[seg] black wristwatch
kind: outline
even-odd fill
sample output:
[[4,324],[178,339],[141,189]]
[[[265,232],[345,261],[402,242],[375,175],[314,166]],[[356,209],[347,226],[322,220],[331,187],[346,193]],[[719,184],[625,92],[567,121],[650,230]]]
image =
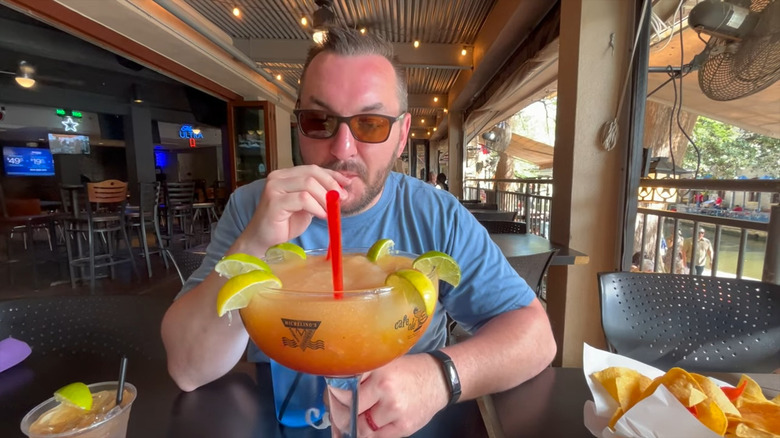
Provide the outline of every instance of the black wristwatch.
[[461,394],[461,385],[457,371],[450,357],[440,350],[435,350],[427,352],[432,356],[440,363],[444,374],[445,380],[449,386],[450,398],[448,402],[448,406],[457,402]]

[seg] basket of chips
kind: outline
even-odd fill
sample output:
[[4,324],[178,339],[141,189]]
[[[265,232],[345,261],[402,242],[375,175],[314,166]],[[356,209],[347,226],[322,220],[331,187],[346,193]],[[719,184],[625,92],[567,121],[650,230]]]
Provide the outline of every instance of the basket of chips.
[[583,357],[583,367],[586,380],[593,397],[593,401],[587,401],[584,408],[585,425],[595,437],[614,437],[729,437],[752,438],[780,437],[780,396],[770,400],[765,397],[759,385],[748,376],[743,375],[736,386],[699,374],[689,372],[680,368],[673,368],[665,372],[632,359],[593,348],[585,343]]

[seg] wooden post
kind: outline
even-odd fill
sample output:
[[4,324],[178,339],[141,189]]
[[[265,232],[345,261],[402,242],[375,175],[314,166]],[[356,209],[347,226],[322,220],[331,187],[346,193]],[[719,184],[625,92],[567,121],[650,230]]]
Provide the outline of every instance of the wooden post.
[[764,260],[764,264],[762,276],[762,281],[776,284],[780,284],[780,206],[774,205],[771,210],[771,213]]

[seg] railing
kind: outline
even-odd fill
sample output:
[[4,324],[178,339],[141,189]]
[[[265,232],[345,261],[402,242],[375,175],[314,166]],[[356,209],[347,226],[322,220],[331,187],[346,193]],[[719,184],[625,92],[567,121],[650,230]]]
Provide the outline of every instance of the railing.
[[[496,203],[499,210],[516,212],[518,220],[526,222],[528,232],[549,238],[552,194],[552,178],[539,179],[466,179],[464,186],[464,200],[480,200],[486,203]],[[498,190],[495,184],[499,184],[509,190]]]
[[[744,278],[746,267],[753,273],[747,277],[774,283],[780,282],[780,246],[777,242],[780,238],[780,207],[775,205],[762,211],[734,211],[732,205],[727,208],[704,207],[695,201],[694,193],[705,191],[736,192],[749,192],[761,199],[761,194],[769,194],[769,198],[780,191],[780,180],[711,180],[641,179],[640,198],[648,199],[647,205],[661,208],[641,207],[637,209],[637,225],[635,229],[635,250],[638,254],[638,269],[647,271],[697,274],[689,262],[697,259],[698,246],[695,242],[700,228],[705,230],[705,237],[712,239],[711,276],[734,276]],[[728,273],[718,269],[722,262],[735,262],[735,272]],[[659,196],[668,200],[662,203],[656,202]],[[763,261],[763,268],[759,270],[757,265]]]

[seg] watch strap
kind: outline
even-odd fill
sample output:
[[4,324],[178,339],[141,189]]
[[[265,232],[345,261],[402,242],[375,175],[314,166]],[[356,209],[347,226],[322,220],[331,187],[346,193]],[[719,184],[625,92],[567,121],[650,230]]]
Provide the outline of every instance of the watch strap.
[[444,375],[445,380],[449,387],[450,397],[448,402],[448,406],[457,402],[461,394],[461,385],[458,373],[450,357],[440,350],[435,350],[427,352],[427,353],[434,357],[440,364]]

